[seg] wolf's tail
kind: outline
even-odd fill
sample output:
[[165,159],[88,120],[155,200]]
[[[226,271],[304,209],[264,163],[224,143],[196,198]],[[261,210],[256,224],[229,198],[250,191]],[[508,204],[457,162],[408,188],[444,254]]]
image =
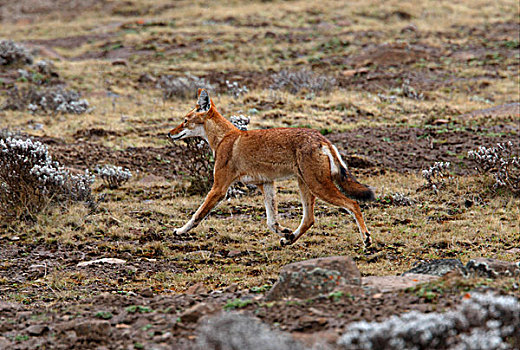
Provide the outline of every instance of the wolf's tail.
[[331,149],[333,150],[334,158],[336,165],[339,169],[339,173],[333,174],[333,179],[336,185],[341,191],[345,195],[350,198],[362,201],[371,201],[375,199],[375,195],[373,191],[369,187],[358,182],[356,178],[351,174],[346,165],[341,158],[340,154],[335,146],[331,145]]
[[346,196],[356,200],[365,201],[371,201],[375,199],[375,195],[373,191],[368,187],[358,182],[357,180],[344,166],[340,165],[340,172],[333,176],[334,180],[336,184],[339,188]]

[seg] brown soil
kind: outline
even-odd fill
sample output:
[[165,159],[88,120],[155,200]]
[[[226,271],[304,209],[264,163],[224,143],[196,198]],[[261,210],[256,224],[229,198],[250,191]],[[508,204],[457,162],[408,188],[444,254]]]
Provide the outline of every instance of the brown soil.
[[461,174],[471,172],[474,166],[471,160],[467,158],[467,152],[476,149],[480,146],[493,146],[500,142],[513,141],[518,152],[520,146],[515,141],[520,130],[517,126],[498,126],[489,128],[479,127],[469,129],[443,126],[445,127],[417,128],[364,128],[327,136],[328,138],[347,154],[355,154],[369,157],[371,163],[382,168],[402,172],[416,172],[429,167],[435,162],[451,162],[453,171]]
[[[98,164],[110,164],[125,167],[136,173],[140,173],[151,174],[169,179],[175,178],[178,174],[182,166],[188,158],[183,152],[184,147],[177,144],[166,147],[133,147],[122,150],[114,150],[108,147],[90,141],[71,143],[67,143],[58,139],[48,138],[41,138],[40,141],[48,145],[53,156],[53,158],[65,166],[80,169],[92,169]],[[94,140],[99,138],[113,135],[115,133],[101,129],[89,129],[77,133],[76,136]]]

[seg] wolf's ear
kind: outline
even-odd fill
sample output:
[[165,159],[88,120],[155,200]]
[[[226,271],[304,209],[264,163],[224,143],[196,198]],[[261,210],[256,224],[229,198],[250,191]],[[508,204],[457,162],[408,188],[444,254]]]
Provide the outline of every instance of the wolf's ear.
[[207,112],[210,108],[211,107],[211,103],[209,95],[205,89],[199,89],[198,94],[199,95],[197,103],[199,112],[200,111]]

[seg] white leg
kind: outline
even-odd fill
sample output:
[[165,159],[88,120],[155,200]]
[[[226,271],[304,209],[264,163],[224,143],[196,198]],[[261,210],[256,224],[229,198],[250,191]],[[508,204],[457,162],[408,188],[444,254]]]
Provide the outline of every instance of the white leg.
[[265,183],[259,186],[264,196],[264,202],[266,210],[267,224],[269,229],[281,237],[284,237],[284,235],[291,232],[291,230],[282,227],[278,224],[277,219],[276,191],[275,187],[273,182],[269,183]]

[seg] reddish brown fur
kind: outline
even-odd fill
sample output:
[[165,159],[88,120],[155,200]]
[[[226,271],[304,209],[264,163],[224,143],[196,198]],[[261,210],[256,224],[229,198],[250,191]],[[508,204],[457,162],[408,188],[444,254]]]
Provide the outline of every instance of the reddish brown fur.
[[[264,193],[268,218],[268,226],[282,237],[281,244],[292,244],[311,227],[314,222],[313,210],[316,197],[334,205],[344,207],[353,213],[365,243],[369,246],[371,239],[363,219],[359,205],[356,201],[346,197],[335,185],[335,181],[348,196],[361,199],[373,199],[373,192],[365,186],[356,181],[343,166],[331,143],[316,130],[299,128],[282,128],[262,130],[241,131],[219,113],[211,101],[211,106],[207,112],[198,112],[194,110],[187,114],[185,122],[169,132],[172,138],[177,139],[188,137],[185,133],[198,132],[205,136],[215,154],[214,183],[203,204],[188,223],[176,232],[183,233],[196,226],[225,195],[228,188],[235,181],[242,181],[258,185]],[[294,176],[297,178],[304,209],[304,216],[299,228],[293,233],[287,229],[281,228],[276,221],[276,203],[274,199],[274,181]],[[334,163],[331,169],[331,155]],[[332,169],[337,170],[333,175]]]

